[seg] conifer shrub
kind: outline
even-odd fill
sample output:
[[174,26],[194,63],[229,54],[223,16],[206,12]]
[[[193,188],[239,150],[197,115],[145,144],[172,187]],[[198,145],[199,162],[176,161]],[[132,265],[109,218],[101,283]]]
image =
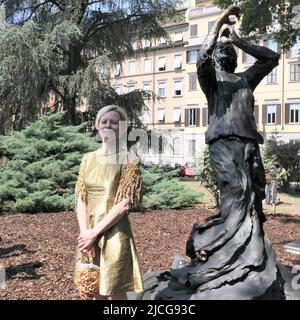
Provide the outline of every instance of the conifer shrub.
[[[44,115],[21,131],[12,133],[6,136],[1,136],[0,147],[0,156],[5,156],[9,160],[0,162],[0,213],[8,213],[25,212],[29,213],[48,212],[57,212],[73,210],[75,202],[74,193],[75,184],[78,176],[80,162],[84,154],[97,149],[99,145],[91,135],[85,132],[85,123],[77,126],[62,125],[63,112],[50,115]],[[198,202],[201,194],[187,189],[179,180],[176,172],[163,172],[157,167],[150,170],[142,170],[144,200],[142,207],[155,209],[178,208],[191,206]]]
[[177,176],[178,174],[177,170],[166,172],[161,171],[158,166],[156,166],[148,170],[142,169],[142,173],[144,193],[143,204],[144,208],[149,209],[177,209],[185,207],[189,207],[199,203],[203,194],[199,192],[192,190],[188,188],[179,180]]
[[45,115],[35,122],[29,125],[23,130],[19,132],[14,132],[6,136],[1,136],[0,147],[0,153],[9,159],[0,165],[0,212],[27,212],[31,213],[42,212],[54,212],[70,210],[74,209],[74,188],[78,173],[80,162],[82,157],[85,153],[96,149],[99,145],[90,135],[84,132],[85,123],[78,126],[71,126],[61,125],[61,120],[64,113],[58,113],[49,116]]

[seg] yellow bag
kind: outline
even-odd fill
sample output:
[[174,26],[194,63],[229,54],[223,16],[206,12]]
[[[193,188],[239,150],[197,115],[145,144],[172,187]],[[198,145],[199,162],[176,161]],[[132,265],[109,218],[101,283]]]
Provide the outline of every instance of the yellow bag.
[[75,279],[76,286],[80,296],[81,300],[92,300],[95,296],[99,294],[100,278],[100,269],[98,265],[93,264],[93,259],[92,254],[89,250],[87,258],[80,254],[76,264]]

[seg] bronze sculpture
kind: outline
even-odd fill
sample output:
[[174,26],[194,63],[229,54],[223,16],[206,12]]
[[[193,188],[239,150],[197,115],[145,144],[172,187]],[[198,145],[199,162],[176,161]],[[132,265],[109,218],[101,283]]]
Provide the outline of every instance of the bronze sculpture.
[[[263,138],[257,131],[254,116],[254,99],[253,92],[262,79],[277,66],[280,55],[267,48],[246,42],[237,35],[232,26],[231,16],[240,17],[239,7],[230,7],[220,17],[207,37],[198,57],[197,66],[198,81],[207,99],[209,112],[209,125],[206,135],[206,143],[209,144],[211,165],[215,172],[220,188],[220,212],[203,224],[194,226],[187,244],[187,254],[191,259],[191,263],[164,274],[166,281],[159,284],[154,295],[158,299],[284,299],[284,283],[270,241],[264,236],[263,225],[265,218],[262,209],[262,201],[264,197],[265,175],[258,144],[263,143]],[[234,73],[237,63],[237,56],[233,45],[256,58],[256,62],[244,72]],[[222,26],[228,24],[227,28],[221,31]],[[221,32],[220,42],[217,41]]]

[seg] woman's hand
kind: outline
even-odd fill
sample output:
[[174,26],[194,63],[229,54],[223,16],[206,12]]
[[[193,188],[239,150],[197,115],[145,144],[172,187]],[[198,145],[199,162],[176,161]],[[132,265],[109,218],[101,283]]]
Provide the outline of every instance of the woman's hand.
[[97,235],[94,229],[88,229],[79,235],[78,240],[78,245],[79,249],[83,254],[87,252],[87,250],[89,250],[91,246],[94,242],[97,237]]

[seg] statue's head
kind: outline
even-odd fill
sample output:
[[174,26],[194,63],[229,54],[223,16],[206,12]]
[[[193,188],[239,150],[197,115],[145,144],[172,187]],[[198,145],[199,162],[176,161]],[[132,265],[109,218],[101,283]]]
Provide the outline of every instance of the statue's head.
[[237,55],[235,50],[232,44],[228,43],[226,43],[218,42],[215,47],[213,51],[212,58],[214,63],[216,67],[217,68],[221,70],[233,73],[234,72],[236,67],[237,67]]

